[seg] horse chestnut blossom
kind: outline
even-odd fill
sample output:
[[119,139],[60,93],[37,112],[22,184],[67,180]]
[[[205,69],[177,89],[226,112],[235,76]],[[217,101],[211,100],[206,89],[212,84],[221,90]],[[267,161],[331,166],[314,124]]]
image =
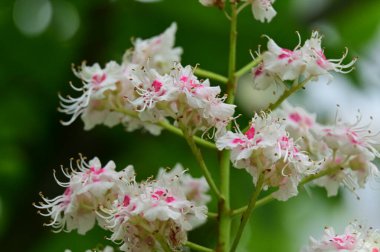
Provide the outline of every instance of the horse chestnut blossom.
[[337,121],[336,125],[328,126],[323,127],[321,133],[320,133],[324,142],[331,150],[331,155],[326,157],[325,168],[336,167],[340,167],[340,170],[333,175],[329,175],[321,178],[315,181],[315,184],[326,187],[329,196],[336,195],[338,190],[339,185],[343,183],[349,190],[354,191],[359,187],[363,188],[369,178],[379,178],[380,173],[377,167],[373,162],[375,159],[380,157],[379,153],[374,146],[380,144],[380,139],[378,135],[371,132],[367,125],[365,126],[359,126],[362,118],[358,117],[356,122],[352,124],[338,120]]
[[264,174],[264,188],[273,187],[279,187],[279,190],[273,194],[274,198],[281,200],[285,200],[298,194],[297,185],[305,175],[314,173],[314,165],[306,153],[299,148],[286,130],[281,118],[274,118],[270,116],[260,116],[256,113],[247,131],[243,133],[239,131],[236,133],[229,131],[223,136],[217,139],[216,143],[218,150],[227,149],[231,150],[231,160],[236,168],[243,168],[252,175],[254,184],[256,184],[260,175]]
[[301,250],[303,252],[327,252],[342,251],[365,252],[380,252],[380,232],[377,230],[375,230],[371,227],[367,228],[357,222],[354,222],[347,226],[344,233],[339,235],[335,233],[334,229],[331,227],[326,227],[324,231],[324,236],[320,240],[310,237],[309,245]]
[[127,98],[134,107],[142,121],[153,122],[161,121],[170,118],[180,121],[185,124],[195,132],[199,130],[204,131],[215,128],[218,135],[224,132],[226,126],[232,118],[236,106],[224,103],[225,97],[219,97],[221,90],[219,86],[211,86],[208,80],[201,81],[193,74],[193,70],[190,65],[183,67],[180,63],[176,63],[169,75],[161,75],[153,69],[141,68],[133,68],[126,72],[126,78],[135,88],[135,92]]
[[[124,99],[134,92],[135,87],[126,78],[128,71],[132,69],[147,66],[161,73],[169,72],[174,62],[180,61],[180,56],[182,52],[181,47],[174,48],[176,25],[174,22],[164,33],[146,40],[138,39],[134,42],[134,48],[127,50],[124,56],[123,62],[119,64],[113,61],[107,63],[103,70],[97,62],[92,66],[87,66],[84,62],[79,69],[73,69],[74,74],[82,81],[83,87],[76,87],[70,84],[75,91],[83,93],[80,97],[74,98],[70,96],[65,97],[60,96],[61,101],[59,111],[72,116],[69,120],[61,122],[64,126],[72,123],[80,116],[84,123],[85,130],[91,130],[95,125],[102,124],[112,127],[118,124],[123,124],[128,131],[133,131],[137,129],[142,128],[155,135],[160,134],[161,128],[149,122],[144,122],[125,113],[133,114],[135,107]],[[118,107],[122,107],[123,111],[116,111]]]
[[170,184],[174,177],[178,182],[185,195],[187,200],[194,202],[198,206],[205,205],[210,202],[211,198],[207,193],[210,189],[208,184],[204,177],[198,178],[193,178],[190,174],[186,173],[186,171],[181,164],[177,163],[173,168],[174,169],[169,170],[162,168],[158,171],[157,180],[167,181],[165,182]]
[[[64,188],[64,193],[50,200],[41,194],[41,202],[34,205],[42,215],[51,219],[46,225],[57,231],[76,231],[83,235],[97,224],[108,232],[107,238],[119,246],[118,250],[129,252],[162,251],[182,251],[186,250],[231,252],[240,251],[239,242],[253,210],[275,199],[285,201],[297,195],[299,187],[309,183],[325,188],[328,196],[335,196],[342,185],[354,192],[357,188],[365,186],[370,179],[379,177],[380,173],[375,163],[380,154],[376,149],[380,144],[380,133],[373,133],[367,125],[362,125],[360,115],[354,123],[346,123],[338,117],[334,124],[320,124],[315,115],[300,107],[293,106],[284,101],[308,82],[323,76],[332,81],[332,73],[347,73],[351,71],[356,59],[344,64],[348,51],[339,59],[327,59],[322,48],[322,36],[316,31],[302,44],[301,37],[297,46],[292,49],[282,48],[268,36],[267,51],[257,53],[257,58],[238,69],[237,53],[238,16],[244,8],[251,7],[254,18],[262,22],[270,22],[276,14],[272,0],[198,0],[202,5],[219,7],[230,21],[230,29],[227,76],[181,62],[182,48],[175,46],[176,23],[172,23],[164,32],[147,39],[136,38],[133,42],[133,48],[126,50],[120,62],[111,61],[102,66],[97,63],[88,66],[84,61],[79,68],[73,68],[74,75],[82,82],[81,86],[70,84],[79,95],[75,97],[60,95],[60,111],[71,117],[62,125],[69,125],[80,117],[84,123],[84,129],[89,130],[100,124],[112,127],[120,124],[128,131],[143,129],[157,136],[163,129],[185,139],[204,177],[194,179],[179,163],[172,169],[159,168],[157,176],[137,182],[134,168],[130,165],[118,172],[111,160],[104,167],[96,157],[88,162],[81,156],[76,165],[71,160],[69,169],[61,169],[68,181],[62,182],[54,175],[55,181]],[[338,236],[332,228],[325,228],[325,236],[320,240],[312,239],[303,252],[344,251],[367,252],[380,252],[380,233],[355,223],[348,226],[344,234]],[[276,84],[284,93],[261,113],[255,113],[247,128],[242,131],[236,123],[235,108],[235,93],[241,77],[251,71],[254,88],[262,90]],[[245,169],[251,176],[255,188],[247,205],[237,208],[233,203],[230,182],[231,162],[236,169]],[[207,216],[214,218],[218,229],[215,249],[188,241],[188,233],[207,221]],[[207,147],[218,159],[218,167],[209,168],[207,154],[201,147]],[[217,212],[208,212],[207,204],[211,201],[210,190],[215,197]],[[241,214],[238,230],[232,236],[232,217]],[[114,248],[101,246],[104,252],[113,252]],[[216,171],[219,173],[217,184],[212,177]],[[224,86],[214,85],[214,80]],[[261,195],[263,190],[267,190],[266,195]]]
[[145,40],[138,38],[134,41],[134,48],[127,50],[123,58],[123,65],[136,64],[142,66],[147,66],[153,68],[157,71],[162,74],[169,72],[172,66],[173,62],[180,62],[181,60],[182,48],[178,47],[174,48],[175,40],[175,35],[177,28],[176,23],[172,23],[170,27],[168,28],[161,34]]
[[102,166],[98,158],[94,158],[87,163],[82,157],[76,162],[78,170],[74,170],[73,161],[70,162],[70,169],[64,170],[62,167],[62,171],[65,177],[69,178],[69,182],[60,182],[54,174],[55,179],[59,185],[65,188],[63,195],[50,199],[41,195],[43,201],[34,206],[46,212],[39,212],[44,216],[49,216],[53,220],[45,226],[52,226],[58,232],[64,230],[68,232],[77,229],[79,234],[84,234],[95,226],[96,219],[100,226],[104,227],[104,221],[95,213],[100,206],[105,207],[109,207],[112,202],[117,199],[121,189],[118,182],[120,174],[115,171],[115,165],[113,161],[109,161],[105,166]]
[[[124,244],[119,248],[123,251],[161,251],[165,245],[163,241],[168,242],[168,244],[173,250],[182,246],[187,239],[187,232],[206,220],[207,207],[200,201],[197,202],[189,200],[194,196],[189,195],[187,189],[183,184],[192,181],[198,182],[190,176],[183,177],[184,173],[180,165],[175,168],[175,169],[167,173],[161,169],[156,180],[149,180],[141,183],[137,183],[134,177],[124,178],[125,187],[123,193],[119,195],[119,200],[114,202],[114,206],[110,209],[103,209],[102,215],[107,222],[107,228],[114,232],[109,239]],[[204,194],[207,189],[202,188],[199,193]],[[202,198],[208,198],[206,195]]]
[[272,39],[268,38],[268,50],[261,54],[262,63],[252,69],[253,82],[256,89],[265,89],[274,83],[282,85],[286,81],[291,81],[297,84],[300,80],[302,81],[306,79],[315,79],[321,76],[327,76],[330,82],[332,79],[331,71],[342,73],[347,73],[351,71],[356,60],[355,58],[350,62],[346,64],[342,63],[347,55],[347,49],[341,59],[327,59],[321,47],[322,38],[317,31],[313,31],[310,39],[306,40],[303,46],[301,47],[301,41],[293,50],[282,48],[275,43]]
[[[115,171],[115,165],[113,161],[108,162],[106,166],[102,167],[98,158],[91,159],[88,163],[82,158],[76,163],[79,171],[75,171],[71,162],[69,171],[62,169],[65,176],[70,179],[67,183],[56,180],[58,184],[66,188],[63,195],[50,200],[42,196],[43,201],[34,206],[46,211],[40,215],[51,217],[52,221],[46,225],[51,226],[58,232],[64,230],[68,232],[77,229],[79,234],[84,234],[95,226],[96,221],[103,228],[113,232],[110,239],[114,241],[120,241],[124,244],[119,248],[123,251],[157,251],[163,246],[163,238],[173,249],[181,247],[187,239],[187,232],[205,222],[207,211],[206,203],[211,199],[207,193],[209,188],[203,177],[198,179],[186,174],[181,165],[177,164],[173,170],[160,169],[157,179],[144,181],[140,183],[136,182],[134,169],[131,165],[120,171]],[[104,251],[110,251],[111,247]]]
[[84,61],[81,66],[77,71],[74,67],[73,70],[74,74],[83,82],[83,87],[79,88],[71,84],[71,86],[75,91],[82,92],[82,96],[75,98],[69,96],[65,97],[59,96],[61,101],[59,111],[69,115],[72,115],[70,120],[61,123],[64,125],[70,125],[75,119],[81,115],[85,125],[85,129],[91,129],[94,125],[93,120],[85,120],[88,118],[93,117],[100,118],[94,121],[101,121],[107,125],[114,125],[115,123],[112,116],[100,119],[103,116],[98,115],[92,115],[98,111],[104,115],[104,109],[107,93],[111,92],[117,89],[117,83],[120,82],[122,71],[121,66],[112,60],[111,62],[107,63],[105,68],[103,70],[97,63],[92,66],[87,66]]
[[359,187],[362,189],[370,178],[378,178],[380,173],[376,165],[373,163],[376,157],[380,158],[380,153],[374,148],[380,144],[380,138],[378,134],[372,133],[368,125],[361,126],[361,116],[358,116],[353,124],[345,122],[340,118],[337,119],[335,125],[323,125],[316,122],[316,116],[308,113],[304,109],[292,106],[287,102],[282,108],[276,111],[286,119],[285,124],[288,131],[293,137],[299,139],[297,142],[305,149],[314,160],[320,160],[318,171],[322,172],[330,169],[335,172],[314,180],[314,184],[321,186],[326,188],[328,196],[335,196],[338,192],[340,185],[345,185],[349,190],[354,191]]

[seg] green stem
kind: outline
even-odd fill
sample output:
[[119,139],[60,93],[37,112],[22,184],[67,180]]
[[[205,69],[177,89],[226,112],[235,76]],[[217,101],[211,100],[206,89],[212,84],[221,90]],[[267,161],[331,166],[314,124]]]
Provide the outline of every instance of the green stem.
[[[315,174],[310,175],[301,180],[301,181],[298,186],[301,186],[314,180],[324,176],[326,175],[330,175],[342,169],[340,168],[342,167],[333,167],[328,169],[327,169]],[[273,200],[274,200],[272,194],[271,194],[262,198],[256,202],[255,208],[258,208],[264,205],[265,205]],[[231,215],[233,216],[238,215],[246,211],[247,207],[248,206],[245,206],[231,211]]]
[[[223,150],[221,154],[220,161],[220,189],[223,199],[220,199],[218,203],[218,214],[219,218],[218,235],[217,252],[224,252],[228,251],[230,244],[231,217],[230,214],[230,150]],[[236,86],[236,79],[235,75],[236,67],[236,54],[237,32],[237,3],[233,2],[231,3],[230,32],[229,61],[228,71],[227,94],[227,98],[226,102],[230,104],[234,104],[234,98]],[[227,128],[230,129],[231,127],[231,122]]]
[[209,212],[207,214],[208,218],[212,218],[215,219],[219,216],[218,215],[217,213]]
[[[183,132],[178,128],[174,126],[169,123],[162,121],[155,123],[151,123],[158,125],[172,133],[179,136],[184,137]],[[208,141],[201,138],[197,136],[192,136],[192,137],[196,143],[204,147],[206,147],[212,149],[216,149],[216,147],[214,143]],[[138,118],[138,114],[136,112],[124,109],[125,108],[114,108],[113,110],[124,114],[135,118]]]
[[255,190],[254,190],[248,205],[242,216],[240,225],[231,248],[230,252],[234,252],[236,249],[238,245],[244,229],[248,221],[251,214],[254,209],[257,202],[257,198],[260,193],[261,192],[264,181],[264,174],[261,174],[258,179]]
[[[170,132],[182,137],[184,137],[183,132],[178,128],[166,122],[161,121],[157,123],[157,124]],[[216,147],[214,143],[208,141],[201,138],[197,136],[190,136],[193,138],[194,142],[202,146],[212,149],[216,149]]]
[[226,77],[216,73],[206,70],[201,69],[198,67],[196,67],[194,71],[195,75],[202,77],[209,78],[209,79],[217,81],[221,83],[225,84],[229,81],[228,80]]
[[256,58],[252,61],[243,67],[235,73],[235,77],[238,78],[245,74],[246,73],[250,71],[251,71],[251,69],[259,64],[262,60],[262,58],[260,57],[258,57]]
[[200,150],[199,149],[195,143],[195,142],[192,136],[189,132],[187,128],[183,123],[179,122],[181,128],[183,133],[183,135],[188,144],[200,167],[204,176],[210,187],[213,192],[217,195],[219,199],[222,199],[223,197],[217,187],[211,175],[211,174],[206,165]]
[[281,103],[291,95],[300,89],[304,87],[309,80],[311,80],[311,76],[300,83],[296,85],[294,85],[289,89],[285,90],[284,92],[275,103],[271,103],[268,107],[267,110],[268,112],[272,111],[278,107]]
[[211,249],[200,245],[192,242],[187,241],[184,245],[192,249],[193,250],[195,250],[205,252],[211,252],[215,251]]

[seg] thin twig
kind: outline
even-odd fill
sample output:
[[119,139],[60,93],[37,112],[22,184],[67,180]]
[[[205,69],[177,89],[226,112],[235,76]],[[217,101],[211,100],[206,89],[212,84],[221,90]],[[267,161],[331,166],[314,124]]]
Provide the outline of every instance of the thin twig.
[[251,69],[259,64],[262,60],[261,56],[257,57],[252,61],[246,65],[236,72],[235,73],[235,77],[237,78],[241,77],[244,74],[250,71],[251,71]]
[[218,197],[219,199],[223,198],[213,179],[209,170],[206,165],[201,152],[199,148],[196,145],[194,139],[190,133],[189,132],[187,128],[183,123],[179,122],[183,135],[189,146],[201,169],[203,174],[211,189]]
[[209,78],[209,79],[217,81],[221,83],[226,84],[228,81],[228,79],[224,76],[221,75],[207,70],[201,69],[198,67],[197,66],[194,70],[194,74],[201,77]]
[[[183,132],[178,128],[174,126],[169,123],[164,121],[161,121],[156,123],[151,123],[158,125],[172,133],[179,136],[184,137]],[[192,137],[196,143],[202,146],[212,149],[216,149],[216,148],[215,144],[197,136],[192,136]],[[135,118],[138,118],[138,114],[136,112],[124,109],[125,108],[114,108],[114,111],[116,111]]]
[[184,243],[184,245],[192,249],[193,250],[195,250],[203,252],[211,252],[215,251],[211,249],[195,243],[188,241]]
[[304,87],[307,83],[309,81],[313,78],[311,76],[300,83],[296,85],[294,85],[290,88],[284,91],[283,93],[275,103],[271,103],[266,110],[267,111],[272,111],[282,104],[281,103],[291,95],[300,89]]

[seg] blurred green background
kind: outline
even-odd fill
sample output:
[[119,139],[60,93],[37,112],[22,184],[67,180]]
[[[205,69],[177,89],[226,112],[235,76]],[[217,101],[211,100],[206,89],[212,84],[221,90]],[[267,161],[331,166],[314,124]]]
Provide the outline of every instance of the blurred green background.
[[[173,136],[164,131],[158,138],[142,132],[126,133],[120,126],[111,130],[101,125],[88,132],[83,131],[83,123],[79,120],[67,127],[60,125],[59,120],[67,117],[57,112],[58,102],[57,93],[67,94],[71,92],[67,82],[79,83],[72,73],[71,64],[80,64],[84,59],[90,64],[97,62],[103,65],[110,60],[120,61],[125,50],[131,46],[131,37],[147,38],[160,33],[174,21],[178,24],[176,44],[184,49],[182,64],[199,64],[203,68],[223,74],[227,72],[228,42],[228,22],[223,13],[217,9],[203,7],[195,0],[169,0],[147,4],[129,0],[15,0],[0,0],[0,219],[0,246],[2,251],[64,251],[67,247],[77,252],[109,242],[103,238],[108,234],[97,228],[84,237],[74,233],[55,234],[41,224],[47,220],[36,214],[31,202],[39,201],[38,191],[43,191],[49,198],[63,192],[53,180],[52,170],[68,164],[70,158],[82,153],[89,158],[97,156],[105,163],[109,160],[114,160],[120,169],[129,164],[134,164],[139,180],[156,173],[159,167],[173,166],[180,161],[195,176],[200,176],[200,172],[183,139]],[[270,24],[262,24],[254,20],[248,7],[239,17],[238,68],[252,60],[248,50],[256,50],[259,43],[265,48],[266,40],[260,36],[266,34],[274,39],[283,47],[294,48],[298,41],[295,31],[299,31],[305,40],[314,28],[325,34],[326,56],[334,58],[340,57],[345,46],[349,47],[352,55],[361,55],[367,44],[379,30],[380,12],[380,1],[330,0],[279,0],[273,5],[279,13]],[[297,251],[301,245],[307,243],[307,234],[302,234],[309,222],[316,222],[315,215],[326,219],[334,212],[338,213],[344,210],[340,198],[326,199],[324,190],[313,189],[313,198],[301,189],[301,195],[285,203],[277,202],[259,209],[254,215],[245,233],[240,251]],[[241,170],[232,170],[232,205],[237,208],[245,204],[252,190],[251,177]],[[190,239],[207,246],[215,244],[216,224],[211,221],[190,234]],[[205,150],[206,159],[217,178],[217,156],[215,152]],[[211,201],[209,208],[215,212],[216,203]],[[354,81],[359,79],[356,72],[349,76]],[[323,222],[316,228],[322,231]],[[355,84],[360,88],[360,81]]]

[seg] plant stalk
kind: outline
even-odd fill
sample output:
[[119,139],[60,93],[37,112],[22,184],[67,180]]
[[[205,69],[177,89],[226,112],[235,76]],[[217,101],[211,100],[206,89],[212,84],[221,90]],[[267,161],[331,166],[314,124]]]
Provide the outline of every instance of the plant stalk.
[[194,74],[198,76],[208,78],[212,80],[214,80],[221,83],[226,84],[228,82],[228,78],[225,78],[227,77],[221,75],[207,70],[201,69],[198,67],[196,67],[194,71]]
[[[218,215],[219,219],[218,234],[218,240],[217,247],[216,251],[221,252],[228,252],[230,245],[230,233],[231,227],[230,204],[230,152],[229,150],[223,150],[220,157],[220,191],[223,197],[218,203]],[[227,97],[226,102],[230,104],[234,104],[234,100],[236,85],[236,79],[235,75],[236,65],[236,53],[237,31],[237,3],[233,2],[230,5],[231,9],[230,26],[230,35],[229,58],[228,74],[227,91]],[[231,129],[231,122],[227,128],[227,129]]]

